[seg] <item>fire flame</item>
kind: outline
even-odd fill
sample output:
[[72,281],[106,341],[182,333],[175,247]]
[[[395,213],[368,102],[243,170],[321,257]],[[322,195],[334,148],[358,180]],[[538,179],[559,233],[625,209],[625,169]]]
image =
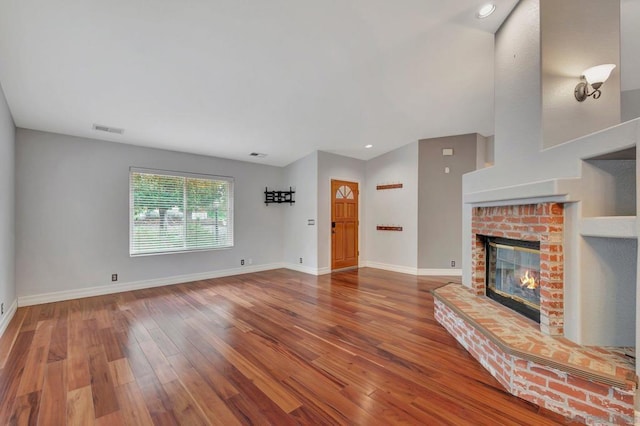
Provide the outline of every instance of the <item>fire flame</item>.
[[529,270],[526,270],[525,274],[524,275],[520,277],[521,285],[524,286],[526,285],[527,289],[533,289],[537,288],[537,285],[534,277],[529,275]]

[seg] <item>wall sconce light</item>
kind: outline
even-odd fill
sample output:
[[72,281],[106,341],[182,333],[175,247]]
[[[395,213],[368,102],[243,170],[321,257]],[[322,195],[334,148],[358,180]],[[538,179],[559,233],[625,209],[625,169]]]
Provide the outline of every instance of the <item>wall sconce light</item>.
[[[584,71],[581,77],[582,81],[575,88],[574,94],[577,101],[582,102],[588,97],[593,97],[593,99],[598,99],[601,95],[600,87],[609,77],[612,71],[617,66],[614,64],[604,64],[602,65],[594,66]],[[589,93],[590,88],[594,89]]]

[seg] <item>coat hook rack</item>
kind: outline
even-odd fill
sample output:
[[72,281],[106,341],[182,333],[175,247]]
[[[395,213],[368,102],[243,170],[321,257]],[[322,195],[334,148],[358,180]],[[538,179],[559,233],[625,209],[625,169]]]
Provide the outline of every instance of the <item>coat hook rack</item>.
[[284,203],[288,203],[291,205],[295,202],[294,197],[295,191],[290,186],[289,191],[269,191],[266,186],[264,191],[265,197],[265,204],[268,205],[272,203],[277,203],[279,204]]

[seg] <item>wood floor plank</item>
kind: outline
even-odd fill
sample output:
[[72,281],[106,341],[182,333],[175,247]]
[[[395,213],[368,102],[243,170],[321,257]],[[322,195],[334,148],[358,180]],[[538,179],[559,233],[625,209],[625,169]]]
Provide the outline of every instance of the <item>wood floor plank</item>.
[[0,424],[135,425],[213,424],[217,425],[260,424],[283,425],[537,425],[572,424],[568,420],[508,394],[434,319],[432,290],[453,280],[449,277],[420,277],[366,268],[316,277],[283,269],[19,308],[0,341]]
[[66,361],[62,360],[61,361],[51,362],[47,364],[43,389],[41,397],[42,401],[41,405],[42,407],[38,416],[40,424],[51,424],[60,425],[65,424],[67,417],[66,408],[67,410],[67,402],[66,398],[67,392],[66,383],[67,385],[66,374]]
[[58,321],[52,331],[47,360],[49,363],[67,359],[68,344],[67,346],[68,332],[67,319],[63,317],[58,320]]
[[126,423],[125,419],[119,411],[116,411],[96,419],[94,425],[97,426],[108,426],[121,425],[125,425]]
[[147,409],[153,420],[153,424],[178,424],[178,421],[174,415],[171,402],[166,392],[154,374],[149,374],[143,377],[136,378],[136,382],[139,387],[145,402]]
[[87,348],[87,341],[85,340],[84,323],[79,313],[71,313],[67,323],[67,357],[68,367],[67,378],[69,391],[89,386],[91,381],[89,369],[89,362]]
[[161,384],[172,382],[178,379],[178,378],[171,366],[153,340],[149,340],[140,343],[141,348],[159,380]]
[[24,395],[36,391],[41,391],[45,373],[49,346],[47,341],[43,341],[43,339],[49,339],[51,335],[52,327],[42,322],[36,329],[33,341],[27,355],[26,364],[31,368],[25,368],[18,390],[18,395]]
[[92,390],[90,385],[83,387],[71,390],[67,394],[67,410],[66,408],[67,418],[66,424],[69,426],[90,426],[94,424],[95,417],[95,413],[93,405]]
[[16,398],[14,402],[13,408],[10,413],[10,416],[4,424],[19,425],[37,425],[39,413],[40,412],[41,392],[35,391],[28,394],[21,395]]
[[[212,334],[207,335],[204,329],[200,328],[201,331],[205,332],[205,338],[212,343],[215,349],[220,353],[232,364],[247,377],[270,398],[287,413],[292,411],[300,406],[300,402],[295,398],[275,379],[265,372],[258,368],[245,357],[217,336]],[[200,324],[191,324],[199,328]]]
[[20,331],[27,312],[27,308],[21,308],[17,310],[6,329],[0,342],[0,369],[4,368],[10,352],[17,338]]
[[109,362],[109,370],[115,386],[124,385],[135,381],[135,378],[132,372],[127,359],[126,358],[122,358]]
[[124,356],[120,347],[117,336],[113,327],[106,327],[98,330],[98,335],[101,343],[105,351],[106,356],[108,361],[112,361],[120,359],[124,357]]
[[149,425],[153,423],[153,421],[145,403],[143,394],[135,381],[133,381],[117,387],[116,392],[120,409],[119,413],[128,425]]
[[31,368],[31,366],[26,364],[28,358],[23,355],[29,350],[35,331],[21,331],[18,336],[7,359],[5,366],[0,375],[0,424],[9,424],[9,419],[13,414],[13,408],[19,385],[25,368]]
[[191,365],[188,360],[181,355],[174,355],[168,360],[180,378],[180,381],[193,400],[197,403],[207,419],[214,425],[225,426],[241,425],[240,421],[236,418],[225,403]]
[[186,390],[179,380],[174,381],[162,384],[171,402],[173,414],[181,425],[206,425],[209,423],[206,418],[205,414],[200,407]]
[[89,348],[89,369],[91,377],[91,384],[94,408],[96,419],[119,410],[114,387],[114,383],[110,373],[109,367],[103,346],[93,346]]

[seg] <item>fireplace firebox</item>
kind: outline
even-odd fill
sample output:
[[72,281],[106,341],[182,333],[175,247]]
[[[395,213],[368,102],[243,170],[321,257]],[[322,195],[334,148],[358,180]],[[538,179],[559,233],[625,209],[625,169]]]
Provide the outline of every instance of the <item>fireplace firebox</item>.
[[540,323],[540,243],[536,241],[527,241],[493,237],[486,237],[487,266],[486,271],[486,292],[487,296],[535,321]]

